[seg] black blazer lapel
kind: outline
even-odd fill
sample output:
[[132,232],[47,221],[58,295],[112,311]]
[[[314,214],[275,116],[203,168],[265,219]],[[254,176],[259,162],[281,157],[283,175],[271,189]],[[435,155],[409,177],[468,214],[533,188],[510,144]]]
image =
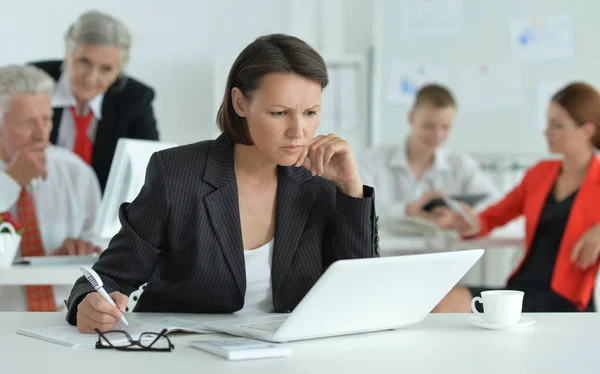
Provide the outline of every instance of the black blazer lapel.
[[[35,66],[40,69],[44,71],[49,75],[58,83],[60,76],[62,73],[62,68],[63,60],[51,60],[49,61],[43,61],[31,62],[28,64]],[[58,140],[58,136],[60,124],[62,118],[63,108],[54,108],[53,121],[53,127],[51,131],[50,137],[50,141],[52,144],[56,144]]]
[[95,139],[93,147],[92,161],[92,165],[95,170],[97,170],[102,167],[102,160],[106,157],[104,153],[108,147],[107,143],[113,135],[114,129],[117,125],[115,111],[116,110],[115,105],[114,96],[108,91],[104,96],[102,106],[102,119],[98,122]]
[[237,186],[233,163],[233,145],[227,137],[221,135],[214,143],[209,152],[203,180],[217,188],[214,192],[204,196],[204,201],[213,230],[217,238],[226,261],[233,275],[241,293],[245,294],[246,287],[245,266],[239,209],[239,203]]
[[276,215],[276,225],[274,246],[271,271],[273,292],[276,293],[288,269],[296,250],[299,239],[305,227],[306,222],[312,207],[315,196],[315,192],[308,188],[308,185],[303,183],[311,179],[310,173],[304,168],[298,168],[293,167],[279,167],[279,174]]
[[63,112],[63,108],[54,108],[53,119],[53,125],[50,136],[50,142],[53,144],[57,144],[60,124],[62,117]]

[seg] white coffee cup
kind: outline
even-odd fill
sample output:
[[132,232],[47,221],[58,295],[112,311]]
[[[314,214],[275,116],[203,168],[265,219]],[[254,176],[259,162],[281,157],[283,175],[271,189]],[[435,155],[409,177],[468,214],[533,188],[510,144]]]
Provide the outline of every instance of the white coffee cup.
[[[482,316],[489,323],[501,325],[515,325],[520,321],[521,316],[524,292],[520,291],[504,290],[494,290],[492,291],[485,291],[481,292],[481,297],[474,297],[471,302],[471,307],[473,312]],[[475,305],[478,301],[484,305],[484,313],[477,312]]]

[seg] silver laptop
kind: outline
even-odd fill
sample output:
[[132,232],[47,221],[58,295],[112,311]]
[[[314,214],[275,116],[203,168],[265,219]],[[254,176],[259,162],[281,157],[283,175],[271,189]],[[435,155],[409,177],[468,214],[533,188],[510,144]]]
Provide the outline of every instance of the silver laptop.
[[422,321],[438,303],[478,260],[484,253],[484,249],[477,249],[453,252],[364,259],[340,260],[332,264],[297,306],[291,314],[245,318],[202,324],[208,328],[237,336],[241,336],[274,342],[284,342],[393,329],[416,323]]

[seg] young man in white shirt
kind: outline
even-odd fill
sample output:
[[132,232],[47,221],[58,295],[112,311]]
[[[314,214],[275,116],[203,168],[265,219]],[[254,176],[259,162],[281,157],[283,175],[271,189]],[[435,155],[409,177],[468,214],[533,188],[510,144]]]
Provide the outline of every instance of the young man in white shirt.
[[[12,66],[0,67],[0,212],[10,212],[15,219],[23,224],[24,230],[20,248],[21,255],[88,255],[101,250],[92,241],[92,229],[101,199],[99,184],[93,170],[76,155],[64,149],[50,146],[49,137],[52,127],[52,116],[51,97],[54,87],[53,79],[40,69],[30,66]],[[61,306],[71,287],[50,287],[46,286],[8,287],[0,287],[0,310],[52,311]]]
[[433,199],[446,195],[466,195],[483,194],[488,195],[483,204],[489,203],[497,197],[498,193],[492,181],[484,174],[475,160],[466,154],[444,150],[441,147],[448,138],[456,112],[456,102],[449,90],[441,85],[428,85],[421,88],[416,96],[415,103],[409,115],[411,130],[407,140],[400,146],[386,146],[365,151],[361,159],[361,175],[365,183],[374,187],[377,192],[378,204],[377,208],[381,217],[420,216],[433,220],[440,228],[450,228],[453,224],[453,216],[448,208],[437,208],[430,212],[424,212],[423,207]]

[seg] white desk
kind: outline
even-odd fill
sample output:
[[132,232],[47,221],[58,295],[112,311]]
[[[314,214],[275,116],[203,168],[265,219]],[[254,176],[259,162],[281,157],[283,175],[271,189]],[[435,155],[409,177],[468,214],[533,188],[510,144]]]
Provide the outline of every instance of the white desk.
[[[73,285],[81,275],[79,268],[81,265],[14,265],[8,268],[0,268],[0,286],[35,285]],[[433,247],[426,239],[419,237],[396,237],[382,233],[380,238],[381,256],[392,256],[449,250],[441,240],[435,241]],[[458,241],[451,249],[470,249],[483,248],[487,249],[496,247],[523,246],[523,237],[504,235],[497,235],[489,238],[483,238],[466,241]]]
[[416,253],[435,252],[453,250],[475,249],[482,248],[486,249],[512,247],[523,247],[525,234],[523,220],[516,220],[516,221],[495,230],[487,237],[465,240],[457,239],[453,241],[449,241],[443,236],[438,236],[431,238],[414,236],[416,237],[396,236],[383,230],[379,232],[380,241],[379,242],[381,256],[395,256]]
[[433,237],[415,237],[396,236],[384,230],[379,231],[380,256],[384,257],[439,252],[484,248],[487,251],[483,258],[468,272],[460,283],[464,285],[496,287],[502,287],[523,252],[524,244],[524,220],[517,220],[505,226],[497,229],[487,237],[465,240],[460,240],[457,236],[453,238],[446,235],[437,235]]
[[[517,224],[495,232],[488,238],[484,238],[466,241],[458,241],[449,249],[444,240],[438,239],[431,241],[421,237],[401,237],[390,235],[383,231],[380,232],[380,250],[381,256],[393,256],[420,253],[461,249],[491,248],[523,245],[523,235],[521,226]],[[82,265],[14,265],[8,268],[0,268],[0,286],[35,285],[67,285],[72,286],[81,275],[79,268]]]
[[[600,366],[597,352],[600,317],[596,314],[530,314],[538,323],[527,329],[511,331],[492,331],[480,329],[467,323],[464,315],[431,315],[423,322],[400,330],[288,343],[292,350],[291,357],[265,360],[231,362],[187,346],[187,342],[205,337],[201,335],[171,335],[175,349],[172,353],[152,352],[124,352],[91,349],[76,350],[15,334],[18,328],[44,327],[65,323],[63,313],[0,313],[0,352],[3,373],[31,373],[52,372],[85,374],[104,373],[203,373],[341,373],[483,373],[487,374],[502,373],[596,373]],[[201,321],[215,316],[191,315],[177,315],[182,318]],[[215,339],[219,335],[209,335]]]
[[36,285],[68,285],[72,286],[78,278],[82,275],[79,269],[80,265],[46,265],[42,266],[20,265],[14,265],[10,267],[0,269],[0,286]]
[[[19,264],[13,265],[7,268],[0,268],[0,286],[44,285],[67,285],[72,286],[75,282],[82,274],[79,268],[83,265],[91,266],[91,263],[84,263],[82,264],[69,264],[35,265]],[[99,244],[104,248],[108,245],[109,239],[96,239],[95,242]],[[60,260],[60,256],[56,256],[56,260]]]
[[458,240],[448,246],[443,238],[437,238],[431,239],[419,237],[396,237],[388,235],[380,235],[380,252],[381,256],[394,256],[410,254],[454,250],[479,249],[479,248],[488,249],[510,247],[524,247],[524,241],[523,237],[515,236],[505,236],[487,237],[468,240]]

